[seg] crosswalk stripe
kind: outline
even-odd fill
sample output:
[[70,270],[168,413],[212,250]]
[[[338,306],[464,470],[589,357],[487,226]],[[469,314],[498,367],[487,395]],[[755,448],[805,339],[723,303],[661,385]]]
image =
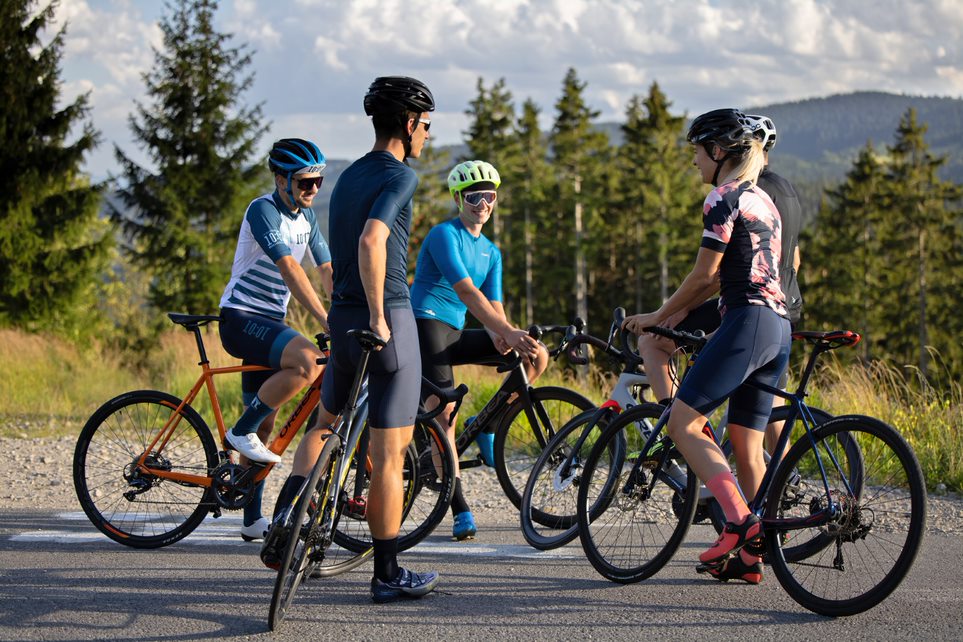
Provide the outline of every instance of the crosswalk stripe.
[[[523,558],[534,559],[572,559],[582,557],[582,552],[576,547],[565,547],[551,551],[539,551],[524,545],[508,544],[483,544],[477,540],[461,543],[438,541],[436,537],[423,542],[405,553],[410,554]],[[81,543],[107,543],[112,541],[89,525],[86,515],[78,511],[57,514],[56,519],[71,525],[63,529],[44,529],[22,532],[9,536],[8,541],[22,543],[27,542],[76,544]],[[258,545],[242,541],[238,534],[242,522],[240,515],[225,515],[219,518],[207,518],[189,536],[177,543],[198,546],[233,546],[250,548]]]

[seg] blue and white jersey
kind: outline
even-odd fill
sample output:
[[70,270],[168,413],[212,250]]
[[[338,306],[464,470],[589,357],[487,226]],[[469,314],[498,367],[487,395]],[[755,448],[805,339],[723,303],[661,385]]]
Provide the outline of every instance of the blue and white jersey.
[[331,261],[329,248],[319,229],[316,216],[311,208],[303,208],[296,214],[286,208],[277,191],[257,197],[248,207],[241,226],[230,280],[220,301],[220,306],[252,312],[279,319],[285,318],[291,294],[276,264],[283,256],[291,256],[300,264],[308,250],[312,265],[318,266]]
[[458,216],[437,225],[430,230],[423,243],[417,261],[414,281],[411,291],[412,305],[416,318],[437,319],[459,330],[465,327],[467,307],[458,296],[453,285],[467,277],[491,301],[502,302],[502,259],[499,249],[483,234],[475,237],[467,230]]

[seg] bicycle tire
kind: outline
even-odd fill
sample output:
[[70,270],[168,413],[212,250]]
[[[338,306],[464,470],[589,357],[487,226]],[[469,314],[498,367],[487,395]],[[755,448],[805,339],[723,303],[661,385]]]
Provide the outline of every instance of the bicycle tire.
[[[777,524],[766,529],[769,560],[778,581],[794,600],[811,611],[828,616],[854,615],[874,607],[889,595],[906,576],[920,548],[925,528],[926,508],[925,482],[914,452],[897,430],[877,419],[861,416],[842,416],[829,421],[814,431],[812,440],[802,440],[793,446],[775,475],[766,510],[766,518],[809,517],[827,505],[827,494],[817,460],[817,452],[825,468],[832,498],[838,504],[839,514],[828,523],[814,525],[801,530],[780,530]],[[790,543],[801,538],[807,541],[827,537],[830,541],[815,554],[802,560],[789,559],[784,553],[784,533]],[[845,450],[847,438],[858,444],[861,456],[854,462]],[[844,468],[859,466],[858,475]],[[804,501],[795,501],[795,494],[804,494]],[[857,488],[848,482],[855,477],[859,481]]]
[[283,552],[272,595],[269,613],[269,627],[273,632],[284,618],[297,590],[312,567],[312,557],[318,547],[324,553],[325,539],[330,537],[334,508],[330,504],[330,484],[334,478],[334,470],[337,460],[332,454],[340,445],[339,439],[332,435],[326,441],[315,465],[292,509],[288,540]]
[[[403,470],[404,490],[404,505],[398,539],[398,551],[408,550],[426,538],[443,520],[450,504],[454,488],[454,452],[444,432],[435,420],[425,421],[418,420],[406,453]],[[335,535],[335,542],[349,551],[361,552],[372,546],[372,538],[364,515],[343,511]],[[363,469],[365,478],[362,484],[366,498],[368,485],[368,466],[359,467],[357,459],[353,457],[351,470],[344,488],[352,489],[357,479],[358,471]]]
[[577,392],[561,387],[547,386],[530,390],[532,404],[529,409],[517,400],[508,407],[502,420],[496,430],[493,447],[497,477],[504,493],[516,508],[520,508],[521,496],[535,462],[548,442],[564,425],[581,412],[594,408],[595,404]]
[[[75,490],[82,509],[95,527],[112,540],[133,548],[146,549],[158,548],[175,543],[192,532],[215,505],[212,487],[186,485],[140,472],[133,464],[156,437],[181,403],[180,399],[168,393],[152,390],[140,390],[122,394],[106,402],[87,421],[78,438],[73,457],[73,477]],[[186,406],[181,411],[178,425],[162,451],[149,454],[152,464],[170,471],[207,475],[218,465],[217,449],[208,426],[193,408]]]
[[[614,415],[615,410],[593,409],[579,414],[569,422],[552,438],[535,463],[524,490],[519,513],[522,532],[527,543],[538,550],[550,550],[566,545],[578,536],[577,497],[583,463],[587,458],[592,448]],[[573,457],[573,451],[587,431],[591,431]]]
[[[660,435],[647,456],[643,451],[647,438],[643,426],[656,423],[663,410],[662,405],[647,403],[627,410],[609,424],[586,461],[578,496],[578,533],[584,551],[594,568],[604,577],[618,583],[638,582],[656,573],[671,559],[683,540],[695,514],[698,497],[698,479],[665,435]],[[640,457],[652,463],[635,469]],[[617,455],[609,465],[608,452],[614,448]]]

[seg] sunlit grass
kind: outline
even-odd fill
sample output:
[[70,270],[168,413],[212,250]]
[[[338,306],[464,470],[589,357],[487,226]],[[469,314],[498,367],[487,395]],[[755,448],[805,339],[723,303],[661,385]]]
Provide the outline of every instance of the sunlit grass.
[[914,370],[903,371],[890,365],[877,362],[869,366],[857,365],[853,366],[827,360],[827,365],[820,371],[810,402],[834,414],[861,414],[876,417],[895,427],[909,443],[916,453],[928,485],[931,489],[942,482],[949,490],[963,491],[963,442],[960,438],[960,428],[963,424],[963,390],[958,382],[954,382],[949,390],[935,390]]

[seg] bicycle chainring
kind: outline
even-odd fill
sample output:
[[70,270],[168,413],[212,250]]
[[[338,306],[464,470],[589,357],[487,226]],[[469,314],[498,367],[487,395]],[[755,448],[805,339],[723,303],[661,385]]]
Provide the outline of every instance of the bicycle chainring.
[[217,466],[212,472],[211,476],[215,499],[218,505],[225,509],[234,510],[240,509],[250,501],[254,488],[253,477],[245,474],[249,470],[238,464],[228,462]]

